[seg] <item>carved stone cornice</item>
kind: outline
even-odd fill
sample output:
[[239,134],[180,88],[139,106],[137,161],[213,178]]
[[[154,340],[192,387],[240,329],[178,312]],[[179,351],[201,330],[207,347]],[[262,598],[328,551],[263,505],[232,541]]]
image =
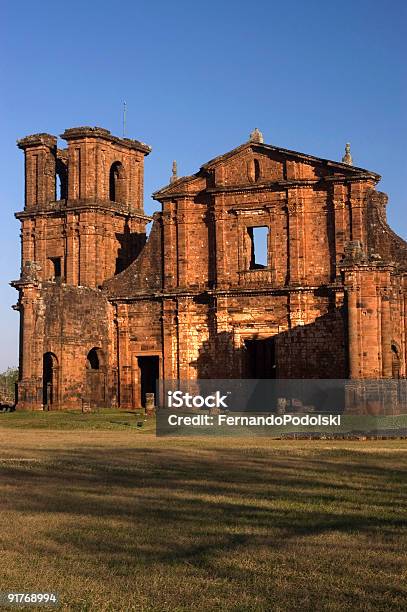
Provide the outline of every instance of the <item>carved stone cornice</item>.
[[87,138],[92,138],[104,140],[119,145],[128,149],[135,149],[147,155],[151,152],[152,148],[148,145],[137,140],[126,138],[120,138],[112,135],[110,131],[104,128],[87,126],[81,126],[83,127],[78,127],[66,129],[60,137],[67,141],[81,140]]
[[36,217],[49,217],[65,215],[69,213],[94,212],[110,213],[112,216],[116,215],[129,217],[131,219],[141,219],[147,222],[151,221],[152,217],[147,215],[140,209],[132,209],[128,206],[106,201],[87,202],[83,201],[69,201],[61,200],[56,202],[51,202],[45,205],[35,207],[15,213],[16,219],[32,219]]
[[323,182],[321,179],[299,179],[297,180],[285,180],[265,182],[261,182],[253,184],[237,185],[228,186],[224,185],[221,185],[206,189],[206,193],[212,194],[223,193],[233,193],[237,194],[264,191],[281,191],[290,188],[308,188]]

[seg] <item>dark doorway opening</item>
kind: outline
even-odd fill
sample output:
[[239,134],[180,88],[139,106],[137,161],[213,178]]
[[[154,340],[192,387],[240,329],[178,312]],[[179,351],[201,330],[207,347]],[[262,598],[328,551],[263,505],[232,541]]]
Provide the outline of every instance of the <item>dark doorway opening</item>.
[[89,352],[87,356],[87,367],[93,370],[99,370],[100,366],[99,351],[97,348],[92,348]]
[[57,362],[56,356],[52,352],[48,352],[43,355],[43,406],[50,408],[54,403],[56,399],[57,393],[57,378],[56,374]]
[[258,379],[275,379],[277,376],[277,370],[275,344],[274,338],[268,338],[264,339],[245,340],[246,356],[246,374],[247,378]]
[[56,280],[57,279],[61,279],[62,275],[62,272],[61,257],[52,257],[50,259],[52,267],[52,278]]
[[142,407],[146,407],[146,393],[153,393],[156,397],[156,382],[159,378],[159,356],[144,356],[142,357],[138,357],[138,365],[140,369],[141,400]]

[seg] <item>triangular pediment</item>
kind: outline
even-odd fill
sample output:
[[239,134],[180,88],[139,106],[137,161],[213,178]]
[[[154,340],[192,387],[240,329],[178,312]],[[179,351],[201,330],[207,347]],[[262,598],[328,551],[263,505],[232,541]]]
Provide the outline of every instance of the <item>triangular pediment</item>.
[[191,176],[180,178],[152,195],[157,199],[184,192],[196,193],[205,188],[205,181],[211,176],[211,186],[221,184],[229,186],[250,184],[255,182],[266,183],[277,183],[287,181],[304,180],[315,181],[330,177],[334,177],[370,179],[377,183],[380,179],[380,175],[365,169],[344,163],[326,159],[275,146],[257,142],[247,142],[224,154],[216,157],[203,165],[197,173]]

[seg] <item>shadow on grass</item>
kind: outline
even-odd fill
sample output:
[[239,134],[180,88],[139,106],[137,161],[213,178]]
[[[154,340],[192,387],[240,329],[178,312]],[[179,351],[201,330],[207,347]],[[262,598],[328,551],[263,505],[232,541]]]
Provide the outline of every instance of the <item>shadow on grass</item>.
[[3,501],[8,511],[66,515],[67,527],[46,534],[50,540],[60,544],[68,543],[86,553],[97,552],[128,559],[135,555],[144,564],[160,562],[171,564],[176,560],[205,564],[209,557],[247,545],[283,547],[296,538],[334,532],[353,534],[397,534],[404,524],[406,504],[405,475],[394,458],[352,454],[344,461],[343,454],[319,451],[317,456],[283,456],[266,449],[263,457],[252,457],[241,449],[206,449],[205,453],[191,449],[150,448],[121,448],[111,457],[112,450],[76,448],[71,451],[34,451],[41,460],[28,464],[0,464],[1,483],[7,487],[7,496]]
[[[132,446],[116,446],[104,437],[91,446],[81,445],[75,433],[71,449],[50,438],[53,449],[45,446],[47,438],[25,449],[20,461],[17,454],[0,456],[0,504],[8,519],[20,526],[29,525],[16,549],[16,535],[11,536],[5,549],[14,565],[17,558],[27,558],[28,568],[45,560],[48,582],[61,572],[61,591],[67,589],[66,601],[77,600],[77,609],[216,610],[342,610],[404,609],[405,593],[401,585],[404,518],[406,514],[405,466],[407,462],[405,453],[358,452],[293,444],[289,449],[238,441],[234,443],[140,439]],[[103,595],[113,602],[104,608],[95,600]],[[65,576],[72,572],[74,587],[66,586]],[[4,531],[13,526],[3,521]],[[127,603],[134,598],[134,608]]]

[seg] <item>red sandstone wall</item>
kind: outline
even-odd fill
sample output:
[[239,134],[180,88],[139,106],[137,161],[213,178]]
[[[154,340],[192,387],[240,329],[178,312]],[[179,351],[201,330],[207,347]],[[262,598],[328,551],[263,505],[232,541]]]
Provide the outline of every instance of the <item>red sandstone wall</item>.
[[[91,395],[98,396],[102,405],[114,405],[116,401],[114,385],[114,354],[111,348],[111,334],[109,321],[112,317],[111,307],[100,291],[83,287],[77,288],[58,285],[54,283],[46,283],[34,298],[30,305],[30,310],[24,303],[25,313],[25,324],[24,343],[30,346],[30,350],[25,352],[23,360],[22,380],[19,384],[19,409],[34,403],[40,409],[42,404],[43,368],[43,353],[51,352],[55,357],[57,365],[53,409],[82,408],[82,401],[87,401]],[[87,355],[93,347],[99,348],[104,357],[97,380],[98,390],[89,388],[87,373]]]
[[[149,148],[135,141],[122,141],[97,128],[67,130],[68,151],[56,153],[54,137],[39,135],[25,139],[27,177],[26,210],[18,215],[22,221],[22,262],[37,262],[26,272],[37,276],[20,282],[22,315],[21,406],[42,406],[42,355],[50,350],[58,362],[58,407],[76,407],[95,390],[96,400],[130,409],[141,405],[141,358],[150,356],[159,358],[159,375],[167,379],[264,377],[297,378],[391,377],[395,372],[394,347],[398,350],[398,374],[406,376],[406,316],[405,243],[393,234],[385,222],[384,202],[372,189],[378,177],[365,171],[265,146],[248,144],[203,166],[196,175],[177,180],[156,195],[163,205],[162,213],[156,213],[149,240],[143,249],[146,217],[142,213],[142,161]],[[252,269],[250,227],[268,226],[268,258],[266,268]],[[68,202],[53,203],[55,160],[58,155],[67,161],[69,177]],[[124,167],[118,179],[118,201],[109,202],[108,168],[117,160]],[[52,276],[50,257],[62,257],[65,285],[37,283]],[[96,346],[104,357],[101,372],[88,372],[85,356]],[[127,268],[115,276],[118,262]],[[346,255],[351,242],[355,257]],[[103,292],[89,288],[103,286]]]

